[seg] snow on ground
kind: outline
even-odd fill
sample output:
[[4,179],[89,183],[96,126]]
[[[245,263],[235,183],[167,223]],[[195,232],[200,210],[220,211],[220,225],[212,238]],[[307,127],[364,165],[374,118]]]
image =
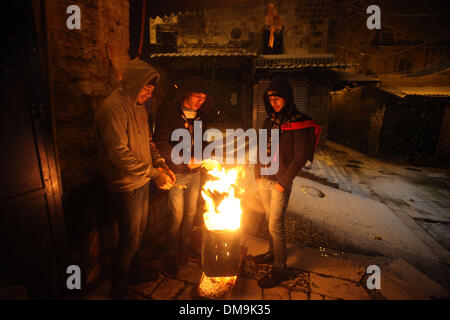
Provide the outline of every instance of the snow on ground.
[[[288,239],[294,232],[294,239],[298,245],[317,247],[328,244],[339,251],[386,256],[407,261],[433,278],[450,286],[450,238],[450,170],[396,164],[371,157],[336,143],[328,141],[325,146],[318,150],[312,165],[307,165],[295,179],[287,211],[287,225]],[[263,209],[259,202],[251,165],[245,186],[246,192],[243,204],[248,210],[261,213]],[[324,193],[324,198],[315,196],[312,187]],[[299,217],[298,222],[291,217]],[[293,228],[289,222],[294,222]]]
[[[432,260],[438,260],[437,256],[408,228],[402,222],[386,205],[371,199],[323,185],[308,179],[298,177],[294,179],[293,188],[288,207],[288,212],[300,215],[322,228],[331,232],[336,236],[352,246],[390,257],[403,257],[409,260],[419,257]],[[316,188],[326,195],[322,198],[312,196],[301,189],[305,186]]]
[[[357,248],[356,252],[374,255],[381,255],[413,261],[420,259],[435,261],[439,260],[435,253],[404,224],[386,205],[381,202],[368,197],[343,191],[302,177],[295,177],[287,211],[288,216],[298,216],[304,221],[310,222],[319,233],[323,235],[331,234],[333,239],[342,244],[343,248]],[[244,198],[243,206],[255,212],[262,213],[263,209],[258,197],[254,184],[247,184],[245,193],[253,195]],[[321,198],[314,196],[314,189],[322,192],[325,196]],[[329,239],[324,239],[323,244]]]
[[395,212],[400,210],[432,235],[446,248],[450,250],[450,243],[447,238],[442,232],[437,236],[428,227],[430,223],[443,224],[432,228],[434,230],[441,230],[447,233],[450,229],[449,225],[450,219],[450,171],[444,169],[426,168],[395,164],[368,156],[333,142],[328,141],[325,147],[317,152],[313,165],[309,168],[304,168],[302,172],[304,176],[320,180],[339,189],[363,196],[384,203]]

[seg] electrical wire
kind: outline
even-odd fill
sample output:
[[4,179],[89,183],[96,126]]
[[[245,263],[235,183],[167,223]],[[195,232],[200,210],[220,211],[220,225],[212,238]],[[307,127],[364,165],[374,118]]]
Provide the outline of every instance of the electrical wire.
[[450,35],[445,36],[447,37],[442,38],[432,41],[427,42],[408,48],[399,51],[389,55],[383,56],[377,56],[366,53],[360,52],[362,51],[357,50],[347,47],[339,45],[331,44],[328,45],[339,48],[346,49],[349,51],[355,52],[360,54],[363,55],[378,59],[384,59],[392,57],[408,51],[425,45],[443,41],[449,39],[450,39]]
[[450,12],[434,13],[426,13],[408,14],[392,13],[384,11],[383,10],[383,14],[392,15],[392,16],[409,17],[418,17],[435,16],[450,15]]
[[139,58],[142,52],[144,37],[145,20],[146,16],[146,0],[143,0],[142,3],[142,17],[141,24],[140,37],[140,41],[138,51],[138,55],[137,55]]
[[[364,9],[345,1],[343,1],[338,3],[338,5],[340,5],[348,9],[354,10],[365,17],[367,17],[367,14]],[[409,33],[401,30],[391,25],[387,24],[386,24],[382,19],[381,24],[389,28],[398,33],[417,38],[423,40],[427,40],[422,37],[418,35]],[[381,12],[384,14],[384,11]]]

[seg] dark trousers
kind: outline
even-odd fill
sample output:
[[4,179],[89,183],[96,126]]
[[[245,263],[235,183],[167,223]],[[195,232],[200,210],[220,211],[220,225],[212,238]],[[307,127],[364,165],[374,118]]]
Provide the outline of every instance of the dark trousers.
[[128,277],[133,258],[138,250],[145,231],[147,223],[149,200],[149,183],[132,191],[124,192],[118,192],[110,191],[110,202],[116,218],[118,226],[119,236],[112,263],[112,285],[124,288],[128,287]]

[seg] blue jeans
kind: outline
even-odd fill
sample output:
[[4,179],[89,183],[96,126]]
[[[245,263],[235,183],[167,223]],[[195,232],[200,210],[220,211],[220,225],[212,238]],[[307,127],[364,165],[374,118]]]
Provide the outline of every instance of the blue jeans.
[[201,175],[199,170],[198,172],[183,174],[176,174],[176,183],[179,185],[186,185],[187,189],[182,189],[177,187],[173,187],[169,190],[168,205],[169,212],[168,221],[168,255],[175,255],[178,251],[180,241],[185,244],[189,243],[197,207],[197,203],[200,190]]
[[128,279],[131,263],[135,255],[139,248],[141,240],[145,232],[147,226],[147,222],[149,201],[149,183],[145,185],[129,192],[120,192],[110,191],[110,202],[113,208],[118,226],[119,236],[112,263],[112,284],[125,288],[128,284]]
[[270,180],[266,178],[262,178],[260,182],[257,183],[258,187],[258,192],[261,198],[264,208],[269,231],[271,238],[269,242],[269,250],[274,256],[274,268],[279,269],[284,269],[286,266],[286,243],[285,220],[285,214],[291,191],[290,189],[286,190],[283,193],[274,188],[276,181]]

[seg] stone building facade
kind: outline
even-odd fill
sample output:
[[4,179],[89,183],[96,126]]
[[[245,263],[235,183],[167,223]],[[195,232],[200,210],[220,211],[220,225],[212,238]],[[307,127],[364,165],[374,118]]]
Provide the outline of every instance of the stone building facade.
[[[347,70],[358,75],[376,76],[379,82],[371,84],[381,90],[365,87],[355,88],[351,85],[333,95],[333,103],[330,113],[330,139],[343,143],[360,151],[379,156],[426,165],[434,164],[443,165],[449,153],[448,118],[443,115],[448,113],[450,92],[449,87],[450,80],[449,63],[450,46],[448,40],[449,30],[446,16],[442,10],[443,1],[437,1],[431,4],[420,1],[410,1],[407,6],[399,2],[381,1],[375,3],[381,8],[381,30],[371,30],[366,27],[366,21],[369,16],[366,12],[367,5],[360,1],[347,1],[338,3],[332,1],[332,16],[329,37],[329,49],[341,60],[355,65]],[[415,125],[400,125],[406,119]],[[408,94],[396,94],[403,91]]]
[[112,2],[99,0],[89,1],[77,1],[81,11],[81,30],[68,30],[66,26],[66,20],[69,16],[66,12],[67,7],[73,4],[73,1],[57,0],[46,1],[49,36],[48,43],[50,55],[49,68],[54,106],[56,141],[59,153],[59,162],[64,190],[68,192],[86,182],[92,180],[92,175],[96,175],[96,145],[93,114],[103,100],[118,84],[123,67],[129,58],[128,51],[129,44],[128,21],[128,1],[122,0]]
[[[280,17],[282,25],[282,47],[281,54],[265,55],[267,45],[264,41],[264,33],[268,28],[266,24],[266,17],[268,13],[268,1],[255,0],[234,4],[224,5],[193,12],[175,13],[161,17],[151,17],[150,22],[150,40],[154,54],[150,55],[150,61],[160,63],[162,69],[171,70],[166,73],[199,72],[198,64],[207,66],[202,73],[217,87],[215,91],[219,99],[226,97],[220,104],[223,110],[215,110],[224,115],[238,112],[234,117],[236,124],[226,124],[233,126],[239,125],[247,128],[259,124],[265,115],[258,95],[262,95],[262,87],[275,77],[285,77],[295,86],[294,91],[304,96],[297,108],[309,114],[323,127],[321,143],[325,141],[327,133],[328,112],[331,104],[330,89],[330,70],[338,65],[328,61],[328,38],[331,14],[329,1],[312,1],[302,0],[272,1]],[[221,77],[228,69],[232,74],[231,82],[243,90],[226,90],[230,80],[224,81]],[[261,68],[256,65],[257,56],[268,59]],[[239,101],[234,106],[228,102],[234,94]],[[215,120],[216,126],[223,126],[219,116]]]
[[[182,52],[194,48],[219,48],[225,50],[232,50],[239,47],[255,52],[262,52],[263,30],[268,9],[268,1],[262,0],[255,0],[246,2],[209,8],[196,12],[188,12],[150,19],[150,41],[154,44],[158,43],[157,31],[163,28],[176,32],[176,42],[178,51]],[[273,1],[281,19],[283,26],[284,53],[289,54],[320,53],[327,52],[328,40],[330,8],[328,1],[319,0],[315,1],[307,0],[286,0],[282,1]]]

